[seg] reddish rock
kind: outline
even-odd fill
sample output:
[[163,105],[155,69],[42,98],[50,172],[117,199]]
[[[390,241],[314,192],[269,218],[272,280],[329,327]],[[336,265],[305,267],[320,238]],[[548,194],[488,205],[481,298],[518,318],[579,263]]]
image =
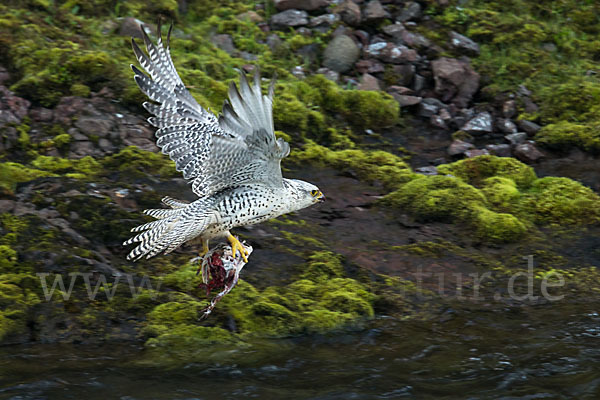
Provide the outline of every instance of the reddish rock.
[[404,107],[416,105],[422,102],[422,98],[417,96],[404,95],[396,93],[391,93],[392,97],[397,100],[401,107]]
[[490,144],[485,146],[485,147],[491,154],[502,157],[509,157],[511,156],[510,145],[506,144]]
[[534,144],[530,142],[525,142],[527,143],[520,144],[515,147],[514,152],[515,157],[522,161],[526,163],[533,163],[544,157],[544,154],[536,148]]
[[364,16],[366,21],[372,23],[376,23],[380,21],[385,18],[388,18],[389,16],[388,12],[386,11],[378,0],[370,0],[365,7],[364,12]]
[[362,77],[360,83],[357,88],[359,90],[370,90],[374,91],[381,90],[378,79],[371,75],[367,73],[365,73]]
[[454,140],[448,148],[447,151],[448,155],[453,156],[461,155],[465,153],[466,151],[474,148],[473,144],[464,141],[458,140]]
[[250,10],[250,11],[245,12],[238,15],[237,16],[238,19],[243,20],[248,20],[254,23],[259,23],[264,21],[263,17],[254,11]]
[[343,22],[349,25],[355,26],[360,24],[361,20],[361,12],[360,8],[357,4],[350,0],[346,0],[335,8],[334,12],[339,15]]
[[476,157],[478,156],[485,155],[489,155],[489,154],[488,150],[484,149],[471,149],[473,150],[468,150],[464,152],[464,155],[468,158]]
[[477,90],[479,86],[479,74],[473,70],[469,63],[461,60],[443,57],[432,62],[432,67],[435,83],[435,92],[440,96],[442,101],[447,102],[450,100],[460,108],[466,107]]
[[362,74],[367,73],[371,74],[384,72],[384,66],[380,62],[371,59],[367,60],[363,59],[358,61],[355,65],[357,71]]

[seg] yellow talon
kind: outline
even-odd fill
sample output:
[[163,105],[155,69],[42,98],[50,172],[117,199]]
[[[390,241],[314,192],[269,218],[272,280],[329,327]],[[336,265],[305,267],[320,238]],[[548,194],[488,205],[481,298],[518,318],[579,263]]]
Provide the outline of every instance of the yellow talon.
[[209,244],[208,240],[202,239],[202,244],[203,248],[199,255],[200,258],[204,257],[209,251]]
[[227,237],[229,241],[231,244],[232,253],[235,258],[238,250],[243,259],[247,264],[248,260],[247,258],[248,252],[242,244],[237,238],[230,234]]

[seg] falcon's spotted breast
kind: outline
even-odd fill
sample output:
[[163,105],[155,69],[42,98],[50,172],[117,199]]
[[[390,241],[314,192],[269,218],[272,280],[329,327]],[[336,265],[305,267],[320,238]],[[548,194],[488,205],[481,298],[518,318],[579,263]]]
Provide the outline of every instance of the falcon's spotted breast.
[[157,146],[175,162],[176,167],[191,184],[192,190],[199,198],[190,204],[167,197],[161,201],[170,208],[146,210],[145,213],[157,219],[132,230],[139,233],[123,244],[139,243],[128,255],[128,259],[150,258],[162,252],[169,253],[185,242],[197,237],[202,238],[203,254],[207,252],[209,238],[226,237],[230,240],[234,256],[238,252],[246,260],[245,247],[228,231],[234,227],[258,223],[280,215],[307,207],[323,199],[322,191],[308,182],[282,178],[280,161],[289,154],[289,144],[282,139],[275,139],[272,112],[274,80],[270,84],[267,95],[262,95],[260,75],[256,70],[251,83],[241,72],[239,90],[234,83],[229,88],[229,99],[224,102],[222,113],[218,117],[201,107],[186,89],[173,64],[169,50],[171,27],[164,46],[159,23],[157,44],[153,43],[142,28],[147,53],[143,52],[132,38],[132,46],[137,59],[147,75],[132,65],[135,80],[140,88],[152,101],[142,104],[154,116],[149,118],[149,123],[156,127]]

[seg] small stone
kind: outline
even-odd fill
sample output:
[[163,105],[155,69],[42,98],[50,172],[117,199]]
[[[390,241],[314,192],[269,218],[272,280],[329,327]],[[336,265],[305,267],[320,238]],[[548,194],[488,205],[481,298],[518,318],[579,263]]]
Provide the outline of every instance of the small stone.
[[401,12],[397,19],[398,21],[403,22],[411,20],[415,20],[420,18],[422,14],[422,9],[419,3],[412,1],[408,1],[410,2],[405,3],[404,7]]
[[416,92],[418,93],[426,88],[426,78],[419,74],[415,74],[413,80],[412,89]]
[[521,96],[530,97],[532,93],[528,88],[521,84],[521,85],[518,86],[517,94]]
[[512,118],[516,113],[516,105],[514,100],[508,100],[503,103],[502,111],[505,118]]
[[398,45],[388,42],[378,42],[370,44],[365,50],[367,56],[376,58],[386,63],[402,64],[415,62],[418,58],[418,53],[414,50],[402,45]]
[[16,202],[12,200],[0,200],[0,213],[7,213],[12,212],[15,207]]
[[211,40],[213,44],[222,50],[231,55],[236,51],[232,38],[229,34],[219,34],[214,36],[213,36]]
[[517,132],[517,128],[515,124],[509,119],[502,118],[498,118],[496,121],[496,126],[498,130],[504,133],[508,133],[508,134]]
[[464,54],[472,56],[478,56],[480,53],[480,49],[478,44],[469,38],[454,31],[450,31],[450,46],[455,49]]
[[419,108],[417,114],[419,117],[429,118],[434,115],[437,115],[439,110],[447,106],[436,98],[428,97],[430,98],[424,98],[419,105]]
[[334,12],[339,15],[343,22],[349,25],[354,26],[359,25],[361,21],[361,12],[360,8],[357,4],[350,0],[345,0],[334,9]]
[[256,23],[262,22],[265,20],[259,14],[254,11],[250,10],[240,14],[236,17],[240,20],[247,20],[251,22]]
[[433,175],[438,175],[438,172],[436,167],[434,166],[425,166],[423,167],[419,167],[415,169],[415,172],[420,174],[432,176]]
[[401,39],[402,35],[402,33],[407,30],[406,29],[403,24],[399,23],[398,23],[387,25],[382,29],[384,33],[390,36],[395,39]]
[[322,33],[326,33],[334,24],[340,20],[340,16],[337,14],[324,14],[319,16],[311,18],[309,24],[310,27]]
[[331,81],[336,82],[339,80],[339,73],[328,68],[324,67],[317,69],[317,74],[321,74],[325,76],[325,78]]
[[108,136],[115,125],[114,121],[110,119],[101,117],[81,117],[75,122],[75,126],[84,134],[89,137],[93,136],[100,137],[104,137]]
[[485,146],[486,149],[492,154],[501,157],[510,157],[511,153],[511,149],[510,145],[506,144],[490,144]]
[[522,161],[527,163],[531,163],[535,162],[544,157],[544,154],[538,150],[534,144],[530,142],[526,142],[518,145],[515,147],[514,152],[515,157]]
[[521,120],[517,122],[517,124],[520,129],[525,132],[530,136],[534,136],[541,128],[541,126],[531,121],[525,120]]
[[291,73],[292,75],[298,79],[304,79],[306,76],[304,69],[302,66],[296,66],[292,68]]
[[448,128],[444,120],[438,115],[432,115],[430,118],[430,125],[435,127],[441,129],[447,130]]
[[110,141],[105,138],[100,138],[98,142],[98,146],[103,150],[106,152],[112,153],[115,149],[115,147]]
[[384,72],[385,70],[383,64],[375,60],[371,59],[362,59],[355,63],[355,68],[358,72],[362,74],[367,73],[371,74]]
[[272,34],[267,37],[266,42],[266,43],[273,53],[274,50],[275,51],[280,47],[283,42],[279,37],[277,34]]
[[448,155],[452,156],[452,157],[464,154],[466,151],[474,148],[473,144],[460,140],[459,141],[458,139],[453,141],[447,150]]
[[275,0],[274,3],[276,9],[281,11],[292,9],[311,11],[326,7],[330,4],[330,0]]
[[349,37],[345,35],[341,35],[334,38],[328,45],[324,52],[323,65],[328,68],[337,72],[343,73],[351,69],[356,61],[357,61],[360,54],[360,50],[354,41]]
[[371,75],[367,73],[362,75],[361,81],[357,88],[359,90],[367,90],[376,91],[381,90],[378,79]]
[[2,66],[0,66],[0,85],[2,85],[7,81],[10,79],[10,75],[6,68]]
[[370,0],[365,7],[364,12],[364,16],[366,21],[370,23],[375,23],[379,22],[383,19],[389,17],[389,15],[378,0]]
[[527,139],[527,134],[524,132],[516,132],[518,133],[514,133],[504,136],[504,137],[511,145],[515,146],[524,143]]
[[394,97],[401,107],[413,106],[421,103],[422,99],[422,98],[417,96],[403,95],[395,93],[392,93],[392,97]]
[[301,47],[295,53],[300,56],[302,60],[306,63],[306,62],[311,65],[316,62],[320,55],[320,49],[319,44],[315,43],[311,43]]
[[484,134],[492,132],[492,115],[488,112],[483,112],[478,114],[473,118],[466,123],[466,124],[460,129],[468,133],[477,135],[478,134]]
[[468,158],[470,158],[485,155],[489,155],[489,154],[488,150],[484,149],[474,149],[472,150],[468,150],[464,152],[464,155]]
[[539,106],[533,102],[530,98],[526,97],[523,100],[524,106],[524,110],[526,113],[533,114],[539,111]]
[[414,95],[414,91],[408,87],[393,85],[388,87],[387,91],[391,94],[396,93],[396,94],[405,95]]
[[294,27],[303,26],[308,24],[308,15],[306,11],[302,11],[293,9],[290,9],[279,13],[272,16],[270,20],[271,27],[274,29],[285,29],[290,27]]

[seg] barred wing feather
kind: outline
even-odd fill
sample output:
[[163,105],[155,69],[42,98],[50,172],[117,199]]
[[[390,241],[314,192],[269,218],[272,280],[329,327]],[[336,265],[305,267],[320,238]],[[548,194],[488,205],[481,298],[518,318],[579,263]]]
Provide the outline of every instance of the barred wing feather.
[[156,134],[158,147],[175,162],[177,170],[182,172],[185,179],[192,181],[192,190],[201,198],[229,187],[251,182],[260,182],[275,186],[283,186],[280,165],[280,160],[289,154],[289,145],[281,139],[277,140],[274,134],[272,108],[274,81],[270,85],[267,96],[262,94],[259,74],[256,70],[251,86],[242,72],[239,90],[233,83],[229,88],[229,100],[224,103],[222,115],[217,119],[214,114],[202,108],[186,89],[173,64],[169,49],[171,25],[164,48],[159,23],[157,44],[152,43],[142,28],[147,54],[132,40],[133,50],[140,64],[149,76],[132,65],[135,80],[143,93],[156,103],[145,102],[144,107],[155,116],[148,121],[158,128]]

